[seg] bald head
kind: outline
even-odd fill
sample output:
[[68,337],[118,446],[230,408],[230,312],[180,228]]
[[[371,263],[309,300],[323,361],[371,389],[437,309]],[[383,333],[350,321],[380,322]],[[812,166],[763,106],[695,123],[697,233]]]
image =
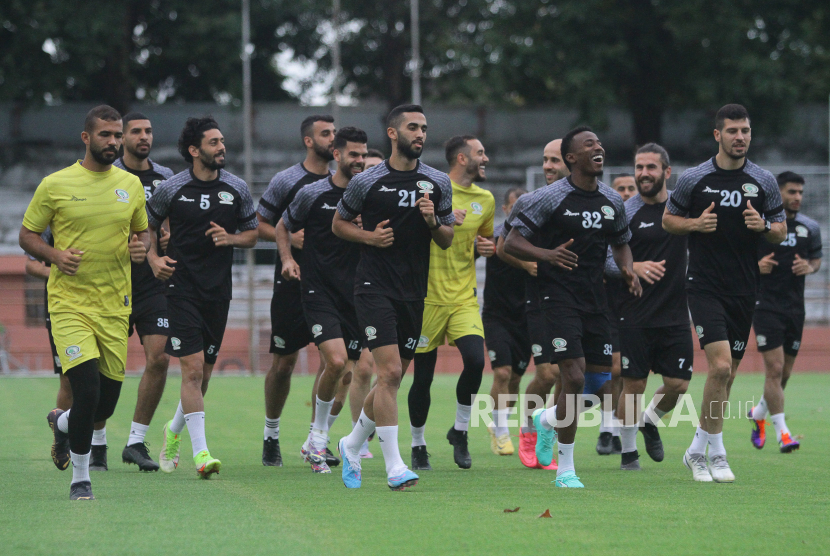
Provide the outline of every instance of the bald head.
[[570,174],[561,156],[561,139],[555,139],[546,145],[543,152],[543,169],[546,183],[550,184],[569,175]]

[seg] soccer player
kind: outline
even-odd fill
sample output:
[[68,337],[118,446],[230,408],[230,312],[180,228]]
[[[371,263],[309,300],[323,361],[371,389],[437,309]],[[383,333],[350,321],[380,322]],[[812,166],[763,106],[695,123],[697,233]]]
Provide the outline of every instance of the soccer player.
[[[156,277],[166,282],[169,335],[165,350],[168,355],[179,358],[182,372],[181,398],[174,416],[164,427],[164,438],[159,463],[162,472],[172,473],[178,464],[182,430],[187,426],[193,449],[193,458],[199,477],[206,478],[221,470],[221,462],[210,455],[205,435],[204,397],[224,336],[232,290],[231,270],[234,247],[252,248],[257,242],[257,221],[251,196],[245,182],[224,170],[226,150],[223,136],[216,121],[212,117],[188,118],[178,141],[178,150],[191,167],[158,185],[148,205],[152,247],[149,253],[150,264]],[[169,219],[170,237],[166,256],[158,256],[157,235],[165,219]]]
[[686,281],[689,308],[701,348],[705,351],[709,370],[703,392],[702,420],[683,459],[696,481],[733,482],[735,478],[728,463],[722,436],[724,402],[728,401],[731,386],[744,353],[752,322],[760,274],[757,256],[757,245],[761,237],[772,244],[779,244],[786,236],[785,216],[779,191],[774,176],[746,159],[751,139],[750,119],[745,107],[729,103],[716,113],[714,137],[719,146],[717,155],[702,164],[683,173],[667,204],[662,226],[670,233],[689,236],[689,262]]
[[[136,405],[128,439],[122,454],[122,462],[136,464],[141,471],[158,471],[158,465],[150,456],[144,439],[165,388],[169,357],[165,352],[168,328],[167,305],[163,282],[155,278],[149,264],[146,260],[140,264],[132,264],[133,309],[129,323],[130,335],[134,327],[144,348],[146,365],[139,384]],[[149,157],[154,142],[151,121],[141,113],[132,112],[123,117],[124,131],[123,156],[115,161],[114,165],[138,177],[142,184],[147,202],[151,199],[156,188],[162,181],[173,176],[173,171],[152,161]],[[163,250],[169,238],[169,231],[162,226],[157,242]]]
[[[337,388],[346,374],[352,372],[361,354],[363,341],[359,329],[354,303],[354,276],[359,257],[359,248],[357,244],[339,238],[332,232],[332,219],[337,206],[350,180],[363,169],[367,138],[365,131],[352,127],[345,127],[337,132],[333,144],[333,154],[338,168],[334,175],[302,188],[287,208],[276,227],[276,238],[282,261],[282,274],[285,279],[301,280],[303,309],[313,340],[318,347],[326,366],[317,383],[314,424],[302,452],[315,473],[331,473],[326,460],[326,451],[331,414]],[[289,244],[289,232],[295,233],[304,229],[303,266],[301,275],[300,267],[291,255]]]
[[[559,434],[559,456],[556,487],[580,488],[584,486],[574,472],[573,454],[578,412],[576,402],[583,391],[586,372],[610,373],[611,357],[611,334],[602,279],[608,242],[612,244],[613,255],[632,293],[639,296],[641,287],[632,267],[631,252],[627,245],[630,235],[625,219],[625,210],[619,194],[596,178],[602,174],[605,152],[595,134],[588,127],[579,127],[570,131],[562,140],[561,151],[571,175],[531,194],[513,223],[513,227],[505,243],[505,251],[520,259],[537,261],[542,311],[547,320],[548,344],[553,347],[552,361],[559,364],[562,391],[555,407],[535,410],[532,415],[537,434],[536,454],[540,464],[549,466],[553,457],[553,442]],[[526,239],[538,234],[537,246]]]
[[[616,412],[622,423],[622,441],[621,470],[640,470],[636,441],[642,397],[646,387],[649,371],[662,375],[662,382],[645,413],[639,430],[643,433],[647,453],[655,461],[663,461],[663,448],[657,427],[659,420],[676,406],[677,402],[686,391],[692,375],[693,349],[685,287],[687,259],[687,237],[669,234],[662,228],[661,221],[670,193],[666,188],[666,181],[672,176],[668,153],[660,145],[649,143],[640,148],[635,155],[635,174],[636,186],[639,193],[625,202],[625,211],[632,237],[629,243],[634,260],[633,267],[643,286],[642,297],[636,297],[625,291],[620,292],[618,300],[618,321],[622,352],[622,394],[616,406]],[[610,267],[616,271],[615,265],[609,260]]]
[[[279,441],[279,426],[281,415],[289,393],[291,377],[300,349],[308,345],[313,338],[306,324],[301,301],[301,281],[283,279],[281,254],[275,264],[274,289],[271,304],[271,323],[272,329],[270,351],[273,355],[273,361],[265,379],[265,420],[262,462],[264,466],[283,466]],[[304,161],[276,174],[271,180],[258,205],[257,212],[260,239],[276,242],[275,225],[296,195],[304,186],[326,178],[331,175],[328,165],[333,159],[332,147],[335,135],[334,119],[329,115],[314,115],[303,119],[300,129],[306,152]],[[303,242],[303,231],[291,235],[292,260],[299,261]],[[323,361],[321,357],[316,384],[323,367]]]
[[622,198],[624,202],[633,196],[637,194],[636,183],[636,178],[630,174],[626,173],[621,173],[616,176],[612,182],[612,188],[618,192]]
[[[131,306],[130,260],[141,263],[149,245],[144,195],[139,180],[130,174],[112,166],[121,146],[123,128],[120,114],[108,105],[94,107],[87,115],[82,136],[87,149],[83,160],[44,179],[38,187],[24,217],[19,239],[22,249],[38,259],[48,261],[54,267],[49,276],[49,311],[52,322],[52,332],[63,370],[72,388],[72,408],[65,412],[57,408],[49,413],[48,421],[54,435],[52,450],[53,461],[59,469],[66,469],[70,458],[73,464],[73,476],[70,488],[70,500],[94,500],[89,474],[90,455],[94,423],[104,421],[114,413],[123,380],[127,354],[128,323]],[[55,246],[51,247],[41,236],[48,226],[52,231]]]
[[384,159],[383,154],[379,150],[375,149],[369,149],[365,158],[365,170],[367,170],[382,163]]
[[477,296],[475,252],[489,258],[495,253],[495,246],[492,241],[495,206],[493,195],[475,184],[486,180],[487,158],[483,144],[471,134],[451,137],[445,145],[445,155],[450,168],[455,232],[451,248],[445,249],[435,243],[430,245],[429,279],[421,332],[414,360],[414,379],[408,397],[412,443],[412,470],[430,470],[424,433],[430,405],[430,390],[437,360],[437,348],[447,340],[459,350],[464,365],[456,387],[456,418],[445,437],[453,447],[455,464],[466,470],[472,465],[467,436],[472,405],[481,383],[484,366],[484,332]]
[[[354,177],[339,202],[332,226],[338,237],[361,244],[361,254],[355,277],[355,303],[359,323],[374,358],[378,380],[366,398],[363,410],[351,433],[337,443],[343,460],[342,478],[347,488],[359,488],[361,483],[360,447],[375,429],[386,465],[388,486],[393,490],[403,490],[417,484],[418,476],[406,467],[399,453],[397,394],[402,376],[414,355],[420,336],[429,272],[431,241],[443,249],[451,247],[453,239],[452,187],[448,176],[418,161],[426,138],[427,120],[419,105],[402,105],[393,109],[387,117],[387,133],[392,145],[392,155],[384,163]],[[350,224],[358,215],[362,216],[363,229]]]
[[761,450],[765,443],[765,416],[770,413],[781,453],[788,453],[798,449],[800,445],[791,435],[784,418],[784,390],[791,373],[800,347],[805,315],[804,300],[805,276],[817,272],[821,268],[822,247],[820,229],[815,221],[799,213],[803,196],[804,178],[793,172],[782,172],[777,179],[786,215],[787,237],[780,245],[772,245],[766,242],[759,243],[759,268],[761,276],[760,290],[753,320],[758,348],[764,359],[766,374],[764,393],[756,407],[750,409],[748,417],[753,420],[754,429],[751,435],[752,445]]
[[[525,312],[526,299],[525,278],[529,271],[535,270],[535,263],[525,263],[529,268],[509,264],[499,254],[486,260],[486,276],[482,317],[486,343],[494,377],[490,395],[495,402],[493,413],[494,426],[489,428],[492,452],[497,455],[512,455],[514,451],[507,424],[509,409],[514,406],[514,402],[507,402],[506,396],[518,394],[521,379],[527,368],[531,354],[531,344]],[[513,187],[506,192],[502,209],[505,216],[509,216],[516,201],[527,192],[523,188]],[[494,237],[502,237],[504,224],[495,227]]]

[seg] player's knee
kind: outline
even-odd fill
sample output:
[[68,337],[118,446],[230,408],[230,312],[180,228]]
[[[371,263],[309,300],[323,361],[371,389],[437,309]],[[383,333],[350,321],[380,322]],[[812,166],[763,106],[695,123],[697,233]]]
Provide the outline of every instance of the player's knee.
[[170,356],[164,352],[147,355],[147,362],[145,372],[149,372],[153,373],[162,374],[167,372],[169,366]]
[[498,382],[500,384],[507,385],[510,383],[512,372],[511,368],[507,366],[501,366],[493,369],[494,383]]
[[334,375],[339,377],[343,374],[346,365],[347,359],[345,355],[335,354],[327,358],[326,365],[326,369],[327,373],[330,370]]
[[725,360],[715,360],[709,367],[709,374],[708,378],[719,382],[726,383],[729,381],[732,374],[732,368],[731,361]]
[[[644,393],[647,385],[647,379],[630,379],[626,378],[623,390],[624,394],[633,394],[640,395]],[[667,389],[669,388],[667,384]]]
[[365,364],[361,361],[358,361],[354,368],[354,377],[353,377],[356,382],[364,383],[370,381],[373,373],[373,365],[369,364]]
[[281,382],[289,380],[293,372],[297,359],[296,355],[293,354],[288,356],[275,356],[270,372],[274,378]]
[[582,393],[585,383],[584,373],[577,368],[568,368],[562,367],[560,370],[560,375],[562,382],[562,388],[565,393]]

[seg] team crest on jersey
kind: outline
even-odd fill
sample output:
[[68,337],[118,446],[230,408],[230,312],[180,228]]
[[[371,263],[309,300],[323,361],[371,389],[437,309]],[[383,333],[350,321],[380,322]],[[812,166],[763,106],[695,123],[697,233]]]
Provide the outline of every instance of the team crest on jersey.
[[153,186],[155,187],[159,187],[157,186],[164,180],[154,180],[153,182]]
[[555,338],[552,342],[553,347],[555,352],[559,352],[566,351],[567,347],[567,341],[561,338]]
[[742,188],[744,192],[746,197],[758,197],[759,188],[755,185],[750,183],[742,184]]
[[418,342],[417,347],[420,348],[424,348],[428,346],[430,338],[424,335],[421,335]]
[[539,356],[542,354],[542,347],[538,344],[533,344],[531,350],[532,350],[532,354],[534,357]]
[[603,206],[601,207],[601,211],[603,214],[605,219],[609,219],[613,220],[615,215],[615,212],[613,208],[609,206]]
[[285,348],[285,340],[282,338],[274,334],[273,338],[273,342],[275,347],[281,349]]
[[622,369],[628,369],[630,361],[629,360],[627,357],[623,356],[621,359],[622,367]]
[[696,326],[695,329],[697,335],[699,339],[702,339],[704,335],[704,330],[702,326]]
[[115,192],[118,198],[116,199],[118,202],[129,203],[129,193],[126,191],[122,189],[116,189]]
[[171,343],[173,350],[179,350],[181,346],[181,340],[176,337],[171,337]]
[[767,340],[766,336],[762,335],[757,335],[756,337],[757,345],[758,347],[762,347],[766,346],[767,342]]
[[434,190],[434,185],[430,182],[426,181],[417,181],[416,186],[420,189],[422,193],[430,193]]
[[476,202],[472,202],[471,205],[473,212],[474,215],[482,215],[483,213],[483,207],[480,203]]
[[806,227],[802,225],[798,225],[797,227],[796,225],[796,233],[797,237],[808,237],[809,233],[807,228]]
[[377,329],[371,326],[369,326],[365,328],[365,333],[367,337],[368,340],[373,340],[377,338],[376,333],[377,335]]
[[494,350],[490,350],[488,351],[488,355],[489,357],[491,362],[494,362],[496,359],[497,355],[495,351]]
[[313,335],[315,338],[321,335],[322,333],[323,328],[320,324],[316,324],[312,327],[311,331]]
[[233,203],[233,195],[227,192],[220,192],[219,191],[218,196],[220,200],[219,203],[222,204],[232,205]]
[[82,356],[80,347],[76,345],[73,345],[66,348],[65,351],[66,356],[69,358],[69,361],[72,361]]

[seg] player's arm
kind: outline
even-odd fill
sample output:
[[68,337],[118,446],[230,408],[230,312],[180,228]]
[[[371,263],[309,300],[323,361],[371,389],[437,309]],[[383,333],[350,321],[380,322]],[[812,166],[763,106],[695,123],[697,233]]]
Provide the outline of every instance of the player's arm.
[[150,246],[146,255],[147,260],[155,277],[160,280],[164,281],[170,278],[175,270],[176,261],[166,255],[158,256],[158,236],[157,231],[151,220],[149,227],[149,234]]
[[339,210],[335,212],[332,224],[332,232],[338,237],[344,240],[357,243],[361,243],[375,247],[384,248],[391,246],[394,241],[394,233],[392,229],[385,227],[389,224],[389,220],[385,220],[379,223],[373,231],[369,231],[358,227],[350,220],[344,219]]
[[142,231],[133,233],[129,242],[128,247],[130,254],[131,261],[138,264],[145,262],[147,252],[151,245],[149,228],[146,228]]
[[[792,272],[797,276],[802,276],[812,274],[818,271],[821,267],[821,258],[813,259],[803,259],[796,253],[792,267]],[[764,274],[763,269],[761,274]]]
[[51,267],[38,260],[28,259],[26,262],[25,270],[28,275],[44,280],[49,278]]
[[673,214],[667,204],[662,220],[662,227],[669,233],[676,235],[686,235],[692,232],[709,233],[714,232],[717,228],[717,215],[713,211],[716,203],[712,202],[710,206],[706,208],[698,218],[689,218],[683,215]]
[[276,227],[270,223],[268,219],[258,212],[257,213],[258,226],[257,230],[259,239],[272,242],[276,242]]
[[60,271],[65,274],[71,276],[75,275],[81,262],[83,252],[77,249],[71,248],[60,251],[51,246],[42,238],[40,233],[30,230],[25,225],[21,227],[19,235],[19,244],[21,248],[32,256],[40,260],[46,261],[57,266]]
[[496,242],[496,256],[511,266],[524,270],[532,276],[537,276],[537,263],[534,261],[524,261],[510,255],[504,251],[505,240],[503,236],[500,236]]
[[628,286],[630,293],[638,297],[642,295],[642,288],[637,275],[634,271],[633,264],[633,256],[629,246],[626,242],[619,244],[612,244],[611,247],[613,258],[623,278]]
[[786,238],[787,230],[786,221],[768,221],[752,206],[751,201],[747,200],[747,207],[743,212],[746,227],[750,230],[762,234],[767,241],[772,244],[779,244]]
[[276,242],[278,251],[282,264],[282,275],[285,279],[292,280],[301,280],[300,269],[291,252],[291,246],[290,235],[282,217],[275,226],[276,234]]
[[567,270],[572,270],[577,267],[578,256],[574,253],[568,250],[575,240],[571,239],[552,250],[540,248],[532,244],[520,231],[516,226],[510,232],[507,237],[504,244],[504,251],[508,254],[522,261],[527,261],[548,262],[560,268]]
[[[415,206],[419,208],[421,214],[430,230],[433,240],[441,249],[445,250],[449,248],[452,244],[454,233],[453,225],[455,221],[455,217],[450,208],[448,216],[444,219],[438,217],[435,208],[433,201],[429,199],[429,193],[425,193],[423,197],[416,199]],[[449,201],[451,206],[451,197]]]
[[247,230],[243,230],[236,233],[230,234],[221,226],[211,221],[210,226],[204,235],[212,237],[216,247],[222,247],[253,248],[256,244],[259,237],[257,228]]

